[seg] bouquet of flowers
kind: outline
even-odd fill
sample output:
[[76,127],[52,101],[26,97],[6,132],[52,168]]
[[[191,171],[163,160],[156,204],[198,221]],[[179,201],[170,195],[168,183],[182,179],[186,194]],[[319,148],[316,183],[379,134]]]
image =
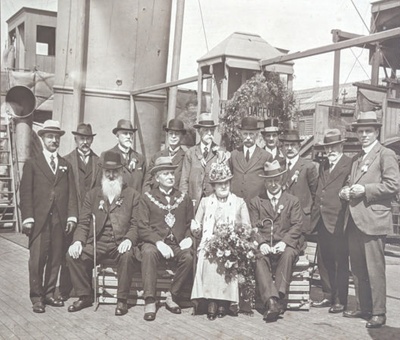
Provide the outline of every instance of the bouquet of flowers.
[[251,314],[251,308],[254,302],[255,288],[254,264],[256,259],[255,255],[259,244],[255,240],[255,236],[257,229],[253,228],[249,225],[228,223],[221,223],[216,225],[213,236],[209,239],[205,245],[205,256],[212,262],[216,262],[218,267],[217,272],[225,276],[225,281],[229,282],[236,279],[239,285],[241,298],[241,303],[248,304],[247,308],[242,305],[239,309]]

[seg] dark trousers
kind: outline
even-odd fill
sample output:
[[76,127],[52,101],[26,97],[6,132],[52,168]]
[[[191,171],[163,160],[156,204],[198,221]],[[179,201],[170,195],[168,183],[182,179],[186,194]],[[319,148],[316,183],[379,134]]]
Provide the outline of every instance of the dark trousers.
[[[256,261],[256,267],[255,274],[256,282],[261,300],[265,304],[267,303],[268,299],[272,297],[281,298],[285,297],[290,283],[294,263],[296,262],[299,252],[295,249],[287,246],[282,254],[271,254],[258,257]],[[275,271],[275,281],[274,283],[273,274]]]
[[[96,245],[97,247],[97,264],[106,259],[116,260],[117,264],[117,272],[118,284],[117,299],[128,299],[132,281],[132,277],[134,272],[135,258],[133,250],[133,247],[128,251],[122,254],[118,253],[118,246],[114,241],[104,240],[101,236]],[[67,253],[67,265],[70,271],[72,284],[76,294],[80,297],[83,296],[91,296],[91,280],[90,271],[94,266],[94,250],[93,243],[89,243],[84,246],[81,255],[78,259],[74,259]]]
[[363,312],[372,312],[372,315],[386,314],[386,288],[385,261],[384,252],[386,237],[385,235],[367,235],[359,230],[350,216],[348,225],[349,239],[349,249],[351,269],[354,277],[355,288],[357,303],[357,309]]
[[325,298],[331,301],[332,304],[339,303],[345,306],[347,305],[349,276],[349,255],[347,235],[341,234],[331,234],[325,227],[321,218],[318,227],[318,267],[321,279],[323,293]]
[[30,244],[29,272],[30,292],[30,296],[32,303],[43,301],[43,297],[53,297],[56,286],[63,253],[62,251],[63,247],[64,229],[60,221],[58,214],[56,212],[49,214],[41,232]]
[[60,295],[65,296],[69,296],[71,292],[72,288],[72,284],[69,270],[66,264],[66,258],[69,247],[71,245],[73,234],[72,236],[72,232],[70,235],[66,235],[66,236],[63,243],[63,253],[61,267],[60,272],[60,276],[59,291]]
[[[154,298],[156,297],[157,268],[160,261],[164,259],[164,258],[155,245],[148,243],[144,243],[141,248],[142,254],[142,263],[141,265],[142,279],[144,290],[144,297],[145,299],[149,297]],[[177,266],[170,291],[173,296],[178,296],[181,289],[193,267],[193,261],[192,248],[181,250],[178,245],[169,245],[174,252],[174,256],[172,260],[176,261]]]

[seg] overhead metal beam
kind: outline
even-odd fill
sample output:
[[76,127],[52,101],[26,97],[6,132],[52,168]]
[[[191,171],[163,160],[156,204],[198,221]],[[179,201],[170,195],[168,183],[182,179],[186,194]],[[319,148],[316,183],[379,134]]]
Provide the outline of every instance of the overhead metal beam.
[[400,37],[400,28],[395,28],[389,30],[369,35],[351,39],[344,41],[323,46],[311,49],[301,52],[297,52],[273,58],[261,60],[259,64],[263,67],[267,65],[270,65],[284,62],[303,58],[335,51],[348,48],[355,46],[367,44],[375,42],[379,42],[396,37]]
[[[129,93],[133,96],[145,93],[151,92],[168,88],[198,81],[198,76],[194,76],[190,77],[179,80],[163,83],[147,87],[133,91]],[[203,75],[203,79],[211,78],[211,75]]]

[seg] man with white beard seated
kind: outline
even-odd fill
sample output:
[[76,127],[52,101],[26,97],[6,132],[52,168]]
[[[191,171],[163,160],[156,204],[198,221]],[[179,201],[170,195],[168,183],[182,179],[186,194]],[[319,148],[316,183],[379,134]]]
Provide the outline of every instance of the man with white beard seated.
[[95,187],[87,194],[80,213],[78,225],[74,235],[72,244],[69,249],[67,257],[67,264],[71,275],[71,279],[75,292],[80,298],[67,308],[69,312],[75,312],[92,305],[91,292],[91,278],[88,274],[88,269],[93,268],[94,252],[92,218],[95,217],[97,260],[112,259],[118,263],[118,287],[117,296],[118,300],[115,315],[120,316],[127,313],[127,301],[131,285],[135,259],[138,250],[136,246],[138,242],[137,215],[140,194],[134,189],[123,184],[121,154],[110,151],[104,153],[104,159],[101,165],[102,169],[102,176],[101,187]]

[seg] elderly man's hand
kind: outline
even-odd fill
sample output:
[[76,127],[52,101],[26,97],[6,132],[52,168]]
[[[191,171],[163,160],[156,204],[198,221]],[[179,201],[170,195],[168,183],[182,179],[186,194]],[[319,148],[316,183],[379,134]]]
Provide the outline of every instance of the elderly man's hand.
[[285,243],[282,241],[278,242],[273,248],[272,251],[274,254],[278,254],[283,253],[286,247],[286,243]]
[[202,229],[201,224],[196,221],[197,220],[192,219],[190,228],[191,232],[194,237],[199,238],[201,235]]
[[271,248],[268,244],[264,243],[260,246],[260,251],[262,255],[268,255],[268,254],[272,253]]
[[155,243],[157,248],[165,259],[169,259],[175,256],[174,255],[174,254],[170,246],[169,246],[165,243],[163,241],[159,241]]
[[189,237],[187,237],[183,239],[179,244],[179,245],[182,250],[187,249],[191,247],[193,243],[192,239]]
[[65,231],[67,235],[71,233],[73,233],[76,228],[76,223],[72,221],[68,221],[66,226]]
[[22,233],[26,235],[26,236],[30,236],[32,230],[34,225],[34,223],[26,223],[22,225]]
[[350,199],[350,187],[348,186],[346,186],[342,188],[339,193],[339,197],[344,200],[349,201]]
[[363,185],[359,184],[354,184],[350,189],[350,199],[355,199],[363,197],[365,194],[365,188]]
[[69,247],[68,251],[69,255],[74,259],[78,259],[82,252],[82,244],[80,241],[76,241]]
[[130,250],[132,246],[132,244],[131,240],[127,239],[126,238],[123,242],[122,241],[118,247],[118,250],[120,254],[126,253],[125,252]]

